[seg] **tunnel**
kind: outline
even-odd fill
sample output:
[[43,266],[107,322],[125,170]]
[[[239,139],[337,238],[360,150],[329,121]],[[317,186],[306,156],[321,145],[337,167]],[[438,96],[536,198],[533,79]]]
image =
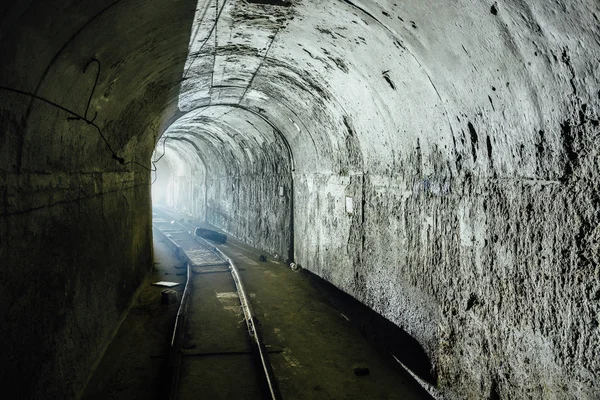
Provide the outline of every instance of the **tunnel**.
[[600,73],[600,4],[595,0],[457,0],[453,1],[315,0],[25,0],[0,4],[0,225],[1,383],[18,398],[78,399],[153,264],[152,204],[166,204],[288,263],[294,263],[347,294],[411,336],[421,346],[432,368],[433,384],[446,399],[600,399],[600,201],[599,197]]

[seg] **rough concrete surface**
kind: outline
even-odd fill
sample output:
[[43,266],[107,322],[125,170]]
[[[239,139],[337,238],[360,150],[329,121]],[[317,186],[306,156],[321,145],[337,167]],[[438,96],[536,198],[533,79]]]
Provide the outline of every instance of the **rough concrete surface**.
[[[346,0],[335,1],[157,0],[78,1],[33,0],[0,5],[0,180],[0,248],[4,347],[14,368],[3,370],[2,381],[23,382],[24,397],[49,390],[48,398],[74,397],[117,324],[150,259],[150,173],[132,161],[148,166],[153,147],[155,160],[167,149],[157,171],[155,195],[164,194],[163,200],[263,249],[295,261],[341,288],[413,335],[429,354],[440,389],[451,398],[597,399],[600,395],[600,310],[598,148],[600,101],[600,4],[595,0],[422,1]],[[93,91],[97,66],[92,57],[102,63],[97,86]],[[56,103],[32,100],[31,93]],[[93,124],[100,128],[116,159]]]
[[167,280],[182,283],[168,291],[174,293],[176,298],[181,299],[186,278],[179,268],[181,262],[166,244],[160,240],[161,236],[156,235],[153,242],[154,258],[152,271],[143,282],[134,302],[87,384],[80,398],[84,400],[130,400],[134,399],[155,400],[169,398],[169,380],[168,357],[174,324],[179,307],[179,300],[165,305],[161,298],[164,288],[151,284],[158,281]]

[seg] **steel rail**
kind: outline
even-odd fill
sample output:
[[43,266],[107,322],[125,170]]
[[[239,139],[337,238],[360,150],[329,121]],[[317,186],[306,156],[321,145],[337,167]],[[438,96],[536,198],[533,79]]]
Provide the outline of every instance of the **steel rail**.
[[[231,258],[226,255],[222,250],[202,238],[193,235],[196,242],[207,248],[228,264],[237,291],[253,350],[260,362],[262,369],[262,375],[271,400],[280,400],[282,399],[274,373],[263,340],[259,322],[251,303],[240,275],[239,270]],[[182,331],[182,327],[187,311],[187,305],[189,296],[188,290],[191,285],[191,276],[192,262],[187,256],[181,247],[177,244],[169,237],[165,235],[165,237],[173,243],[186,259],[187,267],[187,280],[179,310],[177,316],[171,344],[172,353],[178,353],[173,360],[177,365],[174,366],[174,370],[171,394],[171,399],[173,399],[178,385],[178,377],[179,355],[175,345],[179,346],[178,332]],[[172,220],[186,230],[193,229],[174,219]],[[159,211],[171,218],[171,214],[158,207]]]
[[253,346],[259,358],[263,371],[264,378],[272,400],[280,400],[282,399],[268,355],[266,348],[263,341],[259,323],[246,291],[238,269],[234,262],[224,253],[218,247],[210,245],[205,239],[196,237],[196,241],[202,241],[207,245],[212,247],[213,251],[225,259],[229,264],[230,271],[237,289],[240,301],[245,318],[249,336],[251,337]]
[[169,350],[168,363],[168,367],[171,377],[171,383],[169,397],[170,400],[176,400],[179,378],[180,366],[180,360],[181,356],[179,352],[183,338],[183,328],[187,312],[189,295],[192,290],[191,269],[191,260],[187,256],[183,250],[173,239],[154,224],[153,228],[160,233],[174,251],[177,257],[185,259],[186,267],[186,282],[181,300],[176,317]]

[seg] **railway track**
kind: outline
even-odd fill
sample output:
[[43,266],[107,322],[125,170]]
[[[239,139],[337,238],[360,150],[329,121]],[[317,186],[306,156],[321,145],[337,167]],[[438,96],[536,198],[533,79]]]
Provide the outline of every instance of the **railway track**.
[[154,208],[153,213],[153,229],[173,250],[182,262],[180,274],[185,274],[187,278],[171,339],[169,359],[169,369],[171,377],[170,400],[179,400],[206,398],[267,399],[280,400],[281,396],[268,355],[269,351],[263,342],[260,326],[252,306],[250,295],[246,292],[239,270],[233,261],[216,246],[193,234],[195,227],[177,214],[161,208]]

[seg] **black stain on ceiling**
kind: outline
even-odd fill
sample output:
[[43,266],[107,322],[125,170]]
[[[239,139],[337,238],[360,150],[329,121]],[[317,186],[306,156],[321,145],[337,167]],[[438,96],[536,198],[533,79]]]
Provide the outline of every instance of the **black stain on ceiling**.
[[343,121],[348,133],[348,136],[354,136],[354,131],[351,126],[349,122],[348,118],[345,114],[343,117]]
[[397,40],[395,40],[394,43],[398,49],[405,50],[407,50],[405,46],[400,42]]
[[346,73],[350,72],[349,71],[349,69],[344,60],[338,57],[337,58],[331,57],[328,58],[333,61],[339,69]]
[[383,71],[382,74],[383,77],[387,82],[394,91],[396,89],[395,85],[391,79],[388,74],[389,72],[389,70],[385,70],[387,71]]
[[492,100],[490,96],[488,94],[488,98],[493,110],[495,111],[495,108]]
[[291,6],[291,2],[284,0],[247,0],[248,3],[258,4],[269,5],[287,7]]
[[471,122],[468,122],[468,127],[470,134],[472,155],[475,162],[477,159],[477,152],[478,136],[474,127]]
[[545,148],[545,138],[544,133],[546,133],[542,130],[539,130],[538,135],[539,133],[539,139],[536,145],[537,153],[538,153],[538,157],[540,157],[543,155]]
[[497,4],[495,3],[491,6],[490,11],[493,15],[497,15],[498,13]]
[[489,136],[486,136],[486,141],[488,157],[489,160],[491,165],[493,166],[492,151],[492,146],[491,141]]
[[333,39],[337,39],[337,38],[331,30],[320,27],[316,27],[317,31],[318,31],[323,34],[328,35],[330,35]]
[[318,59],[308,50],[303,48],[302,50],[308,54],[311,58],[316,59]]

